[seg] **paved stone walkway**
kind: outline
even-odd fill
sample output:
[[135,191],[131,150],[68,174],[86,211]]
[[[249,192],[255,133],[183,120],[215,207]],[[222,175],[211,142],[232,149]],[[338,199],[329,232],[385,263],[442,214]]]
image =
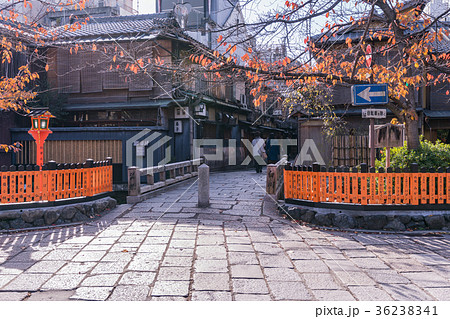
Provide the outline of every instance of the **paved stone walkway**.
[[450,236],[420,237],[323,231],[297,225],[281,218],[275,212],[275,204],[264,195],[265,177],[252,171],[217,173],[211,175],[211,207],[207,209],[196,208],[196,184],[193,179],[174,186],[144,202],[133,206],[122,205],[97,222],[75,227],[0,236],[0,300],[252,300],[450,300]]

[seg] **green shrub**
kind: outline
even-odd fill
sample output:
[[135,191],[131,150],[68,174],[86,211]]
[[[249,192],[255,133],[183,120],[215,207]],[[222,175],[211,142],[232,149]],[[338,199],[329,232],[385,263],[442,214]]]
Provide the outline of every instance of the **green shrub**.
[[[413,163],[417,163],[421,167],[433,168],[444,167],[450,167],[450,144],[445,144],[438,140],[435,144],[426,140],[421,135],[420,147],[416,150],[408,150],[406,144],[403,147],[391,148],[391,160],[390,158],[391,167],[404,169],[408,167]],[[385,166],[386,154],[385,147],[382,152],[381,160],[376,160],[376,167]]]

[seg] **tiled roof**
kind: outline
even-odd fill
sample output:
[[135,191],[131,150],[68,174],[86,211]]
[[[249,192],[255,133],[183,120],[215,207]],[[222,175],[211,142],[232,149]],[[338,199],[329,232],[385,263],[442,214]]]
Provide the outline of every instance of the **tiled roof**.
[[79,41],[88,42],[99,40],[116,39],[128,40],[155,34],[161,33],[165,27],[175,26],[176,22],[170,13],[160,13],[156,14],[139,15],[129,16],[107,17],[97,18],[93,17],[78,29],[71,31],[64,31],[65,27],[61,26],[48,31],[50,33],[58,35],[56,42],[66,41],[72,39]]
[[[326,47],[338,44],[342,44],[345,43],[346,39],[349,38],[354,42],[358,42],[364,34],[364,30],[360,29],[350,29],[350,28],[345,31],[336,35],[335,37],[330,37],[325,41],[321,42],[320,39],[325,34],[319,34],[311,37],[311,39],[315,44],[317,46],[324,46]],[[436,41],[432,43],[432,47],[439,52],[450,52],[450,39],[444,32],[442,41]],[[435,27],[429,28],[429,32],[433,32],[437,29],[441,28],[445,30],[450,30],[450,24],[447,22],[437,22]],[[369,30],[369,34],[374,32],[385,32],[390,31],[386,28],[372,28]],[[419,31],[424,28],[420,26],[420,29],[406,30],[405,33],[408,34],[414,33]],[[371,39],[375,42],[379,42],[380,40],[377,35]],[[383,35],[381,39],[381,42],[388,40],[388,37]],[[370,34],[366,37],[370,39]]]

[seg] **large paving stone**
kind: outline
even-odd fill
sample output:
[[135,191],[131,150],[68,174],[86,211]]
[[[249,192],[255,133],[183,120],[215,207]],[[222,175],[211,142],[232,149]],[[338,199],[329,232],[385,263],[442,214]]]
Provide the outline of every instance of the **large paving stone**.
[[267,281],[284,281],[291,282],[302,281],[302,279],[300,275],[293,269],[289,268],[265,268],[263,269],[265,277]]
[[328,267],[323,261],[319,260],[294,260],[293,262],[295,266],[295,267],[300,273],[311,272],[325,273],[329,272],[329,268]]
[[394,284],[406,284],[410,283],[409,279],[404,277],[405,274],[400,274],[393,270],[375,269],[369,269],[371,270],[367,270],[368,275],[374,279],[377,283]]
[[16,277],[18,275],[12,274],[0,274],[0,288],[8,283]]
[[113,287],[81,287],[76,290],[76,291],[74,295],[70,297],[70,299],[77,300],[98,301],[103,301],[107,299],[111,293],[113,289]]
[[195,273],[193,279],[194,279],[193,284],[193,289],[197,291],[207,290],[210,291],[226,291],[230,290],[229,278],[229,274],[225,273]]
[[437,287],[439,288],[425,288],[425,290],[435,298],[440,301],[449,301],[450,299],[450,287],[446,288],[441,288]]
[[259,259],[260,259],[260,263],[263,267],[268,268],[272,267],[275,268],[285,267],[288,268],[293,268],[293,265],[290,259],[283,254],[281,255],[270,255],[260,254]]
[[49,260],[50,261],[44,260],[46,261],[40,261],[36,263],[31,267],[27,270],[27,273],[50,273],[52,274],[56,272],[66,264],[66,262],[65,261],[61,261]]
[[94,262],[70,262],[60,269],[57,273],[58,274],[85,274],[92,270],[97,264]]
[[176,267],[188,267],[192,266],[193,258],[194,257],[172,257],[168,256],[163,259],[162,266],[167,267],[173,266]]
[[313,300],[313,298],[306,288],[303,283],[297,282],[272,282],[271,280],[268,284],[273,295],[275,300]]
[[381,284],[380,286],[387,292],[388,292],[393,299],[399,301],[431,301],[435,299],[413,284]]
[[259,278],[263,279],[265,277],[264,276],[259,265],[232,265],[231,268],[231,276],[234,278]]
[[136,285],[132,286],[126,285],[120,285],[115,288],[111,295],[108,299],[108,301],[143,301],[147,300],[150,291],[150,287],[146,285]]
[[312,292],[316,299],[320,301],[355,301],[355,299],[348,291],[342,290],[313,290]]
[[384,262],[377,258],[351,258],[351,261],[356,265],[361,268],[366,269],[389,269],[389,266],[384,263]]
[[157,280],[160,281],[189,281],[190,279],[191,271],[190,267],[161,267],[159,270]]
[[[127,261],[118,261],[114,262],[101,262],[97,264],[91,272],[91,274],[119,274],[123,273],[124,270],[128,263]],[[136,269],[127,268],[130,270],[134,270]]]
[[94,287],[113,287],[117,282],[120,277],[120,274],[99,274],[97,275],[92,275],[88,277],[85,278],[81,284],[81,286]]
[[156,273],[152,272],[137,272],[134,271],[130,272],[126,272],[122,277],[120,280],[119,284],[122,285],[127,285],[146,286],[150,286],[153,282],[156,276]]
[[269,294],[236,294],[235,296],[235,300],[238,301],[270,301],[272,300]]
[[195,272],[202,273],[224,273],[228,272],[228,265],[227,260],[212,260],[200,259],[195,261],[194,268]]
[[263,279],[233,279],[232,281],[232,285],[234,293],[251,294],[268,294],[269,292],[266,283]]
[[356,272],[338,271],[334,271],[334,273],[338,280],[345,286],[375,286],[375,281],[371,278],[364,272],[362,271]]
[[336,281],[331,274],[325,273],[304,273],[306,274],[302,274],[302,275],[307,286],[311,289],[327,289],[331,290],[336,289],[342,289],[342,288]]
[[20,301],[24,299],[24,298],[28,296],[28,292],[0,292],[0,301]]
[[227,257],[225,247],[221,246],[198,246],[196,249],[196,254],[198,259],[226,259]]
[[8,284],[0,290],[15,291],[36,291],[53,275],[49,274],[27,274],[23,273],[17,277]]
[[93,262],[100,261],[106,253],[106,251],[82,251],[76,255],[73,259],[72,261],[77,262]]
[[188,281],[161,281],[157,280],[151,292],[151,297],[158,296],[174,296],[187,297],[189,293],[189,286],[190,282]]
[[239,252],[229,252],[229,261],[231,265],[258,265],[259,263],[255,253]]
[[194,301],[232,301],[232,296],[230,292],[222,291],[193,291],[191,300]]
[[357,300],[364,301],[391,301],[393,300],[386,291],[383,290],[377,287],[371,286],[350,286],[349,289],[354,296],[355,296]]
[[409,273],[403,273],[402,275],[409,279],[413,283],[421,287],[430,288],[450,288],[450,282],[442,277],[438,275],[433,272],[413,272]]
[[68,274],[64,275],[55,275],[48,280],[42,287],[41,289],[44,290],[71,290],[77,288],[81,281],[84,279],[85,275],[83,274]]

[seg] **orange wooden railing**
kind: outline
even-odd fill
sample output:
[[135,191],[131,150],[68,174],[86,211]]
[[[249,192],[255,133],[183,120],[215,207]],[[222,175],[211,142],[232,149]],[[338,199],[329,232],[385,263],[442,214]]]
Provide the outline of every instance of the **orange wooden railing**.
[[103,193],[112,191],[113,182],[112,179],[112,161],[109,157],[107,161],[97,162],[89,160],[82,164],[57,164],[53,162],[44,165],[43,170],[39,170],[38,166],[33,167],[29,164],[26,168],[20,165],[16,168],[13,164],[7,172],[6,166],[2,166],[0,174],[0,204],[23,203],[31,202],[48,201],[81,197],[88,197]]
[[348,168],[328,169],[318,166],[312,167],[286,167],[284,173],[284,193],[286,199],[297,199],[315,202],[327,202],[369,205],[375,204],[382,205],[394,205],[445,204],[450,204],[450,171],[442,169],[434,170],[423,169],[419,171],[417,166],[412,166],[409,172],[394,171],[389,168],[386,173],[383,168],[376,172],[372,167],[370,172],[362,166],[361,170]]

